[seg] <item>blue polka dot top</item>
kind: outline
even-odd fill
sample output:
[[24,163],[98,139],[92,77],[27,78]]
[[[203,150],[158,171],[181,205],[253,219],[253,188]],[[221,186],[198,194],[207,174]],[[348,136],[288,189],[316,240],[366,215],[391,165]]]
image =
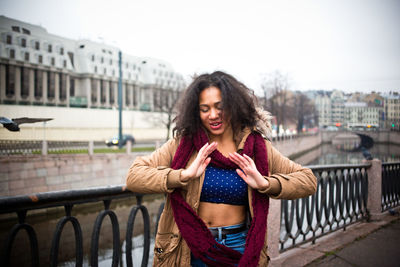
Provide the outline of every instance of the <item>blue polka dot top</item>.
[[219,168],[209,165],[206,169],[205,176],[200,199],[201,202],[221,203],[235,205],[246,205],[248,200],[247,190],[248,188],[246,182],[237,174],[235,169],[225,169]]

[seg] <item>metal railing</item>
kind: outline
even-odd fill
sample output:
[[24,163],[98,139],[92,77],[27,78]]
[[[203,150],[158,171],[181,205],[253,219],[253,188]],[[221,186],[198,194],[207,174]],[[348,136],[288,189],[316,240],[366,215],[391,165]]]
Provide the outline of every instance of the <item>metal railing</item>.
[[382,163],[382,211],[390,210],[389,209],[400,205],[400,162],[394,162],[392,163]]
[[150,244],[150,220],[148,210],[142,203],[143,195],[130,192],[125,186],[117,186],[65,191],[49,192],[30,195],[0,198],[0,214],[11,213],[17,213],[18,217],[18,221],[11,229],[8,233],[1,251],[0,261],[3,266],[9,266],[11,252],[16,235],[23,229],[27,232],[31,250],[31,266],[39,266],[44,265],[39,263],[39,254],[38,239],[35,230],[26,220],[27,213],[32,210],[43,209],[54,207],[64,207],[65,211],[65,216],[58,220],[52,239],[50,251],[50,266],[57,266],[59,250],[60,238],[65,225],[69,222],[73,225],[75,244],[75,266],[83,266],[83,242],[81,225],[78,219],[70,214],[74,206],[81,204],[93,202],[104,202],[104,209],[97,216],[93,228],[90,246],[90,266],[98,266],[98,258],[100,231],[105,218],[109,217],[111,221],[113,246],[112,253],[112,266],[118,266],[122,256],[120,238],[120,228],[116,213],[109,208],[112,200],[124,198],[136,198],[136,205],[130,210],[130,214],[127,223],[125,244],[126,266],[132,266],[132,240],[135,218],[139,211],[142,213],[143,223],[144,227],[143,231],[144,237],[143,252],[141,266],[147,266],[149,258]]
[[[119,239],[120,227],[116,213],[110,209],[110,202],[119,199],[136,198],[137,204],[130,210],[130,214],[126,224],[125,249],[126,266],[132,266],[132,237],[136,215],[140,212],[143,218],[143,223],[144,242],[141,266],[147,266],[149,258],[150,242],[150,226],[148,209],[142,204],[143,195],[130,192],[123,185],[117,186],[75,190],[41,193],[28,196],[20,196],[0,198],[0,214],[13,213],[18,214],[18,221],[8,233],[1,251],[0,260],[4,266],[8,266],[15,237],[22,229],[26,231],[31,249],[31,266],[39,266],[39,254],[37,234],[32,226],[26,221],[27,213],[35,210],[56,207],[64,207],[65,216],[59,219],[52,238],[50,253],[50,266],[57,266],[60,237],[66,224],[71,223],[74,231],[75,251],[75,260],[76,266],[82,266],[83,259],[81,222],[71,214],[73,208],[82,204],[93,202],[104,202],[104,209],[98,213],[93,227],[90,245],[90,266],[98,266],[98,257],[100,230],[105,218],[109,217],[111,221],[113,242],[112,257],[112,266],[117,266],[122,257],[122,246]],[[338,165],[308,166],[314,173],[318,181],[317,192],[313,195],[302,199],[292,200],[281,200],[281,211],[280,248],[281,252],[307,242],[314,243],[316,239],[330,233],[341,229],[345,230],[347,226],[361,220],[369,218],[369,212],[367,208],[368,188],[368,178],[367,171],[371,164],[354,164],[350,165]],[[399,196],[400,163],[382,163],[382,209],[400,205]],[[162,209],[162,203],[158,211],[155,229]]]
[[348,225],[368,217],[367,202],[368,182],[367,170],[371,164],[358,164],[356,165],[337,165],[309,166],[317,178],[318,185],[317,192],[313,195],[305,198],[293,200],[282,200],[281,205],[281,217],[280,250],[281,252],[304,243],[309,242],[315,243],[316,239],[334,231],[344,228]]
[[[23,155],[38,154],[42,153],[43,147],[43,141],[34,141],[12,140],[0,140],[0,155],[4,155],[23,154]],[[45,141],[46,145],[47,152],[51,153],[55,153],[61,151],[65,152],[66,151],[73,152],[85,150],[88,150],[90,145],[88,141]],[[95,141],[93,143],[94,147],[106,147],[104,141]]]
[[285,141],[296,139],[304,137],[314,136],[320,134],[317,132],[313,133],[308,133],[290,134],[284,134],[271,137],[271,140],[272,142]]

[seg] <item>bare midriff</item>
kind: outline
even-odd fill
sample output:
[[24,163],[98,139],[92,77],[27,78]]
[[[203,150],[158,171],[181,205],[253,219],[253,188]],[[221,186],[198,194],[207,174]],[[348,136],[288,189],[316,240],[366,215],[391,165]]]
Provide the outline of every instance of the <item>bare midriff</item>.
[[203,220],[207,227],[215,227],[228,226],[232,225],[239,224],[245,221],[246,213],[246,207],[243,205],[233,205],[218,203],[200,202],[198,213],[199,217]]

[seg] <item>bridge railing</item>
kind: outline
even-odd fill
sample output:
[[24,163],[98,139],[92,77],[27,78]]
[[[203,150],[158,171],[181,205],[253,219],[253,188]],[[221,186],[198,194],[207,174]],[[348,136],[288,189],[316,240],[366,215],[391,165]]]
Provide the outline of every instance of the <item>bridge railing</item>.
[[[93,202],[103,202],[105,208],[97,214],[92,231],[90,246],[90,266],[98,266],[98,259],[100,232],[105,218],[109,217],[112,229],[112,266],[118,266],[122,256],[122,247],[120,237],[120,227],[116,213],[110,207],[111,201],[120,199],[136,198],[136,205],[131,208],[129,218],[126,222],[126,228],[125,245],[124,249],[125,253],[125,261],[127,266],[132,266],[132,238],[135,219],[138,212],[140,211],[142,215],[144,228],[143,231],[144,239],[142,261],[141,266],[147,266],[149,258],[150,244],[150,220],[148,210],[142,203],[143,195],[134,193],[127,190],[125,186],[116,186],[76,190],[62,191],[41,193],[30,195],[0,198],[0,214],[11,213],[16,213],[18,216],[18,221],[9,231],[2,247],[0,258],[1,266],[9,266],[11,252],[16,235],[23,230],[27,233],[30,250],[30,260],[31,266],[57,266],[60,244],[60,239],[64,228],[67,223],[71,223],[74,231],[75,247],[75,266],[82,266],[84,264],[82,228],[79,220],[71,214],[71,210],[76,206]],[[40,262],[39,255],[47,253],[39,252],[38,239],[36,231],[26,220],[27,213],[36,210],[42,210],[55,207],[64,207],[65,215],[59,219],[52,236],[48,237],[51,244],[49,255],[49,262],[44,262]]]
[[393,163],[382,163],[382,211],[390,210],[389,209],[400,205],[400,162],[395,162]]
[[[350,165],[338,165],[310,166],[318,180],[318,186],[316,194],[306,198],[295,200],[275,200],[271,202],[270,217],[275,220],[276,229],[271,228],[269,220],[269,233],[278,234],[275,240],[268,240],[270,249],[276,246],[277,252],[269,252],[272,259],[284,251],[307,242],[315,242],[317,238],[340,229],[345,230],[348,225],[361,220],[366,219],[387,207],[399,206],[399,170],[400,162],[381,165],[378,159],[364,164]],[[34,213],[34,211],[63,206],[65,215],[59,219],[52,236],[45,237],[48,242],[52,239],[48,259],[50,266],[57,266],[60,243],[60,237],[66,224],[71,223],[74,231],[75,253],[75,260],[76,266],[83,266],[82,230],[81,223],[73,214],[72,210],[78,206],[95,202],[103,203],[104,207],[97,215],[92,230],[90,245],[90,266],[98,266],[98,257],[100,232],[105,216],[110,218],[112,229],[112,266],[117,266],[122,260],[123,248],[125,252],[125,261],[127,266],[132,266],[132,238],[136,216],[139,211],[142,215],[143,225],[144,241],[141,266],[147,266],[150,253],[150,222],[148,209],[142,202],[144,195],[129,192],[123,185],[107,187],[41,193],[29,195],[0,198],[0,214],[17,214],[18,220],[9,230],[2,246],[0,261],[4,266],[8,266],[15,238],[18,233],[24,230],[28,236],[31,257],[30,261],[32,266],[43,265],[38,256],[47,252],[39,251],[37,234],[35,230],[27,220],[27,213]],[[136,204],[131,208],[128,220],[118,220],[116,213],[111,207],[112,201],[132,199],[136,199]],[[126,224],[125,247],[120,239],[121,223]],[[374,204],[371,200],[371,191],[378,195],[378,205]],[[382,187],[382,195],[374,186]],[[157,222],[162,209],[163,203],[158,211]],[[392,191],[391,187],[398,188]],[[379,206],[378,212],[375,206]]]
[[22,155],[38,154],[75,152],[82,151],[88,151],[94,147],[105,147],[105,143],[102,141],[44,141],[37,141],[15,140],[0,140],[0,155],[7,155],[24,154]]
[[368,217],[367,203],[368,187],[368,180],[367,169],[372,165],[368,164],[358,164],[356,165],[337,165],[309,166],[317,178],[318,183],[317,192],[313,195],[305,198],[293,200],[281,200],[281,207],[280,251],[282,252],[288,249],[310,241],[314,243],[316,239],[339,229],[344,229],[350,224]]

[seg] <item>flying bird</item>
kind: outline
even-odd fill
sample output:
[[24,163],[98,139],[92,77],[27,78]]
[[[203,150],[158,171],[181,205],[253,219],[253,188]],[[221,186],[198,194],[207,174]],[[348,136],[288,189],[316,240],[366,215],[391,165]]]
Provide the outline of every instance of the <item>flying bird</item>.
[[28,123],[43,122],[52,120],[52,118],[31,118],[25,117],[19,118],[9,119],[5,117],[0,117],[0,123],[2,123],[4,127],[10,131],[20,131],[19,125],[24,123]]

